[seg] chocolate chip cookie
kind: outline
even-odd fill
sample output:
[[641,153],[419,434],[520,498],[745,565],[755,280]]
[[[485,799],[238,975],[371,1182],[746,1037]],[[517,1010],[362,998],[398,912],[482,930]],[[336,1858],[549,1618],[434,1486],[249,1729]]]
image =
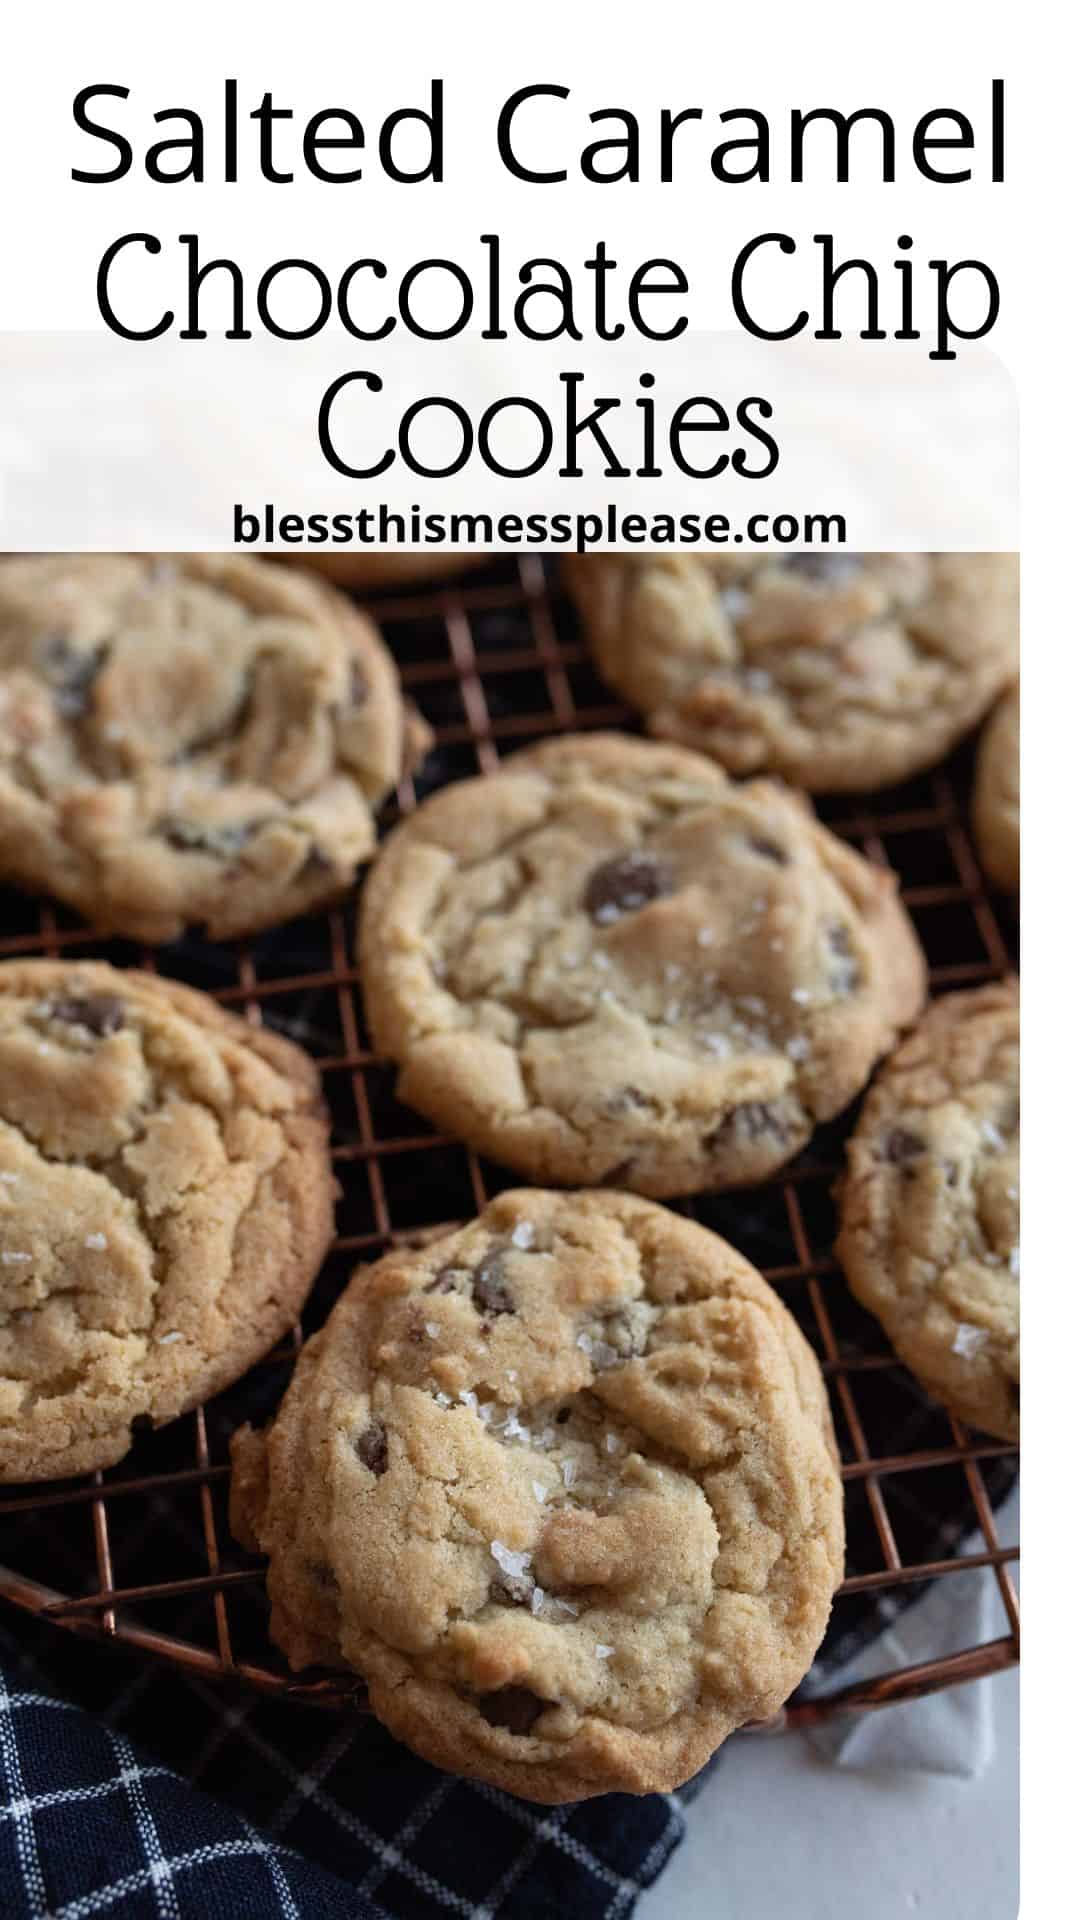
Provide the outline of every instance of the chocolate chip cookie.
[[645,714],[650,731],[706,752],[734,773],[776,772],[809,790],[874,790],[936,763],[981,716],[1017,670],[1016,562],[1012,555],[820,553],[667,557],[612,554],[568,559],[563,565],[597,664],[605,679]]
[[1020,885],[1020,697],[1018,680],[991,714],[979,742],[973,800],[973,821],[979,854],[986,871],[997,886],[1007,892],[1018,893]]
[[610,1791],[670,1790],[692,1775],[735,1727],[776,1712],[808,1668],[823,1633],[843,1563],[841,1490],[827,1400],[816,1359],[778,1297],[732,1247],[696,1224],[625,1194],[504,1193],[464,1230],[359,1271],[322,1331],[309,1341],[272,1430],[235,1436],[231,1524],[246,1545],[270,1554],[271,1633],[296,1668],[314,1662],[353,1669],[365,1679],[374,1711],[393,1733],[434,1763],[549,1804]]
[[1011,1441],[1019,1436],[1019,1007],[1017,983],[1011,981],[939,999],[884,1068],[873,1086],[848,1149],[849,1165],[842,1192],[838,1253],[854,1293],[882,1324],[897,1352],[931,1394],[969,1424]]
[[817,823],[802,797],[770,780],[736,784],[714,763],[684,749],[613,735],[569,736],[512,756],[496,773],[443,789],[390,835],[366,884],[360,941],[364,993],[374,1044],[400,1065],[399,1095],[445,1131],[536,1180],[571,1185],[613,1184],[659,1197],[763,1179],[803,1147],[817,1122],[835,1114],[862,1088],[873,1065],[923,1004],[925,963],[890,872],[873,866]]
[[126,1454],[134,1424],[166,1422],[232,1382],[279,1338],[300,1308],[330,1240],[333,1190],[317,1071],[300,1049],[223,1012],[202,994],[152,975],[92,963],[34,960],[0,965],[0,1480],[28,1481],[83,1473],[112,1464]]
[[81,555],[28,556],[0,561],[0,876],[32,888],[46,888],[105,928],[148,942],[168,942],[194,921],[223,938],[272,924],[320,904],[347,885],[375,844],[374,811],[426,736],[409,728],[394,667],[372,624],[323,583],[257,561],[228,556]]

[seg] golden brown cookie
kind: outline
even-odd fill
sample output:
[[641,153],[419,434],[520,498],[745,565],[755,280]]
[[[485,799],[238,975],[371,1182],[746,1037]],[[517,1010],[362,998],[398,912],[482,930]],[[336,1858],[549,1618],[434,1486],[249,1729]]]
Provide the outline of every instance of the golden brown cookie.
[[897,1352],[930,1392],[963,1420],[1007,1440],[1019,1436],[1019,1000],[1017,982],[1009,981],[940,998],[883,1069],[872,1088],[848,1149],[848,1172],[842,1191],[838,1253],[854,1293],[881,1322]]
[[609,1791],[670,1790],[692,1775],[735,1727],[774,1714],[807,1670],[822,1636],[843,1562],[841,1490],[827,1397],[814,1355],[775,1293],[728,1243],[657,1206],[619,1193],[505,1192],[464,1230],[359,1271],[322,1332],[308,1342],[273,1428],[235,1436],[232,1525],[243,1542],[270,1555],[271,1632],[295,1668],[317,1661],[362,1674],[375,1712],[391,1731],[435,1764],[552,1804]]
[[384,590],[454,578],[463,571],[491,563],[498,556],[487,553],[467,553],[432,550],[416,551],[349,549],[337,550],[320,547],[310,547],[294,553],[275,556],[315,570],[339,585],[357,592]]
[[809,790],[874,790],[935,764],[974,725],[1017,670],[1016,556],[989,554],[821,554],[672,556],[609,554],[570,558],[563,564],[590,646],[603,677],[643,712],[652,732],[706,752],[735,774],[776,773]]
[[979,853],[984,867],[996,885],[1007,892],[1018,893],[1020,885],[1020,694],[1018,680],[996,707],[987,722],[979,742],[973,801],[973,821]]
[[683,749],[615,735],[568,736],[515,755],[491,775],[456,784],[429,798],[386,842],[365,888],[360,946],[364,994],[374,1044],[400,1065],[399,1095],[441,1128],[535,1180],[572,1185],[612,1184],[660,1197],[762,1179],[803,1148],[816,1123],[839,1112],[863,1086],[875,1061],[919,1011],[924,995],[924,959],[890,873],[869,863],[818,823],[801,797],[771,780],[736,784],[714,763]]
[[342,890],[376,843],[373,814],[427,734],[407,721],[395,670],[374,626],[344,598],[319,582],[254,560],[226,555],[82,555],[23,556],[0,561],[0,876],[35,889],[46,888],[105,928],[156,944],[176,938],[187,923],[205,923],[215,939],[246,932],[309,910]]
[[165,1422],[224,1388],[273,1345],[298,1313],[330,1240],[334,1189],[318,1077],[312,1061],[291,1043],[223,1012],[202,994],[156,976],[88,962],[32,960],[0,964],[0,1481],[28,1481],[83,1473],[110,1465],[127,1453],[135,1421]]

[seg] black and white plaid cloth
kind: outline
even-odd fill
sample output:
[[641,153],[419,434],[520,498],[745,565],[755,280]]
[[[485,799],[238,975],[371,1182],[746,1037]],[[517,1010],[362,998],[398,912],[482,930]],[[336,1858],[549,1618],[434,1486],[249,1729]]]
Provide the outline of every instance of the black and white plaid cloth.
[[0,1633],[0,1912],[5,1920],[77,1920],[110,1914],[137,1920],[339,1920],[418,1920],[441,1914],[472,1920],[602,1915],[621,1920],[660,1871],[684,1831],[684,1809],[674,1797],[612,1797],[548,1810],[437,1772],[415,1759],[370,1720],[251,1699],[227,1701],[201,1686],[41,1629],[30,1633],[35,1659],[5,1617]]

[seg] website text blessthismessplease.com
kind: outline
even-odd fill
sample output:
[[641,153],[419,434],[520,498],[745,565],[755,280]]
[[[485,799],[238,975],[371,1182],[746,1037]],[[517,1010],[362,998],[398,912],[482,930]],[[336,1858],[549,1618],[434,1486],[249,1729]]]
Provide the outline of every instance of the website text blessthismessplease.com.
[[340,552],[364,548],[520,549],[569,549],[580,553],[596,547],[635,546],[696,549],[731,546],[843,547],[847,541],[846,517],[840,513],[801,512],[753,513],[738,521],[724,514],[677,514],[628,512],[610,503],[597,511],[500,513],[426,512],[414,506],[401,511],[385,505],[352,513],[294,513],[267,503],[258,507],[237,503],[233,506],[232,541],[236,546],[308,546]]

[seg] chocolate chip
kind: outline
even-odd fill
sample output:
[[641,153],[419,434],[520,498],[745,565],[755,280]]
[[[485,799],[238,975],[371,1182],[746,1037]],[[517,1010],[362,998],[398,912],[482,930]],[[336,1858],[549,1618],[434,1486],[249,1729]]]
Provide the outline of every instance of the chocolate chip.
[[631,1157],[624,1159],[605,1171],[599,1178],[598,1184],[602,1187],[619,1189],[623,1188],[632,1176],[636,1163],[635,1159]]
[[705,1140],[704,1145],[707,1152],[714,1152],[730,1145],[733,1139],[755,1141],[769,1136],[781,1144],[785,1144],[790,1136],[790,1123],[777,1108],[766,1103],[750,1102],[735,1107]]
[[102,645],[89,652],[76,649],[65,635],[55,634],[47,637],[41,646],[40,655],[43,668],[53,688],[55,707],[63,718],[79,718],[88,707],[90,690],[101,669],[107,649]]
[[312,1582],[317,1588],[326,1593],[334,1593],[338,1591],[338,1581],[332,1569],[326,1563],[308,1561],[306,1565],[308,1574]]
[[370,689],[368,678],[363,668],[358,662],[354,662],[351,669],[349,694],[350,704],[354,707],[360,706],[367,700]]
[[550,1704],[524,1687],[508,1687],[497,1692],[475,1696],[474,1703],[478,1711],[492,1726],[504,1729],[515,1735],[522,1736],[529,1732]]
[[107,1037],[125,1026],[126,1009],[122,1000],[114,995],[102,994],[89,996],[62,996],[47,1003],[46,1010],[47,1017],[62,1024],[81,1027],[96,1037]]
[[297,878],[301,880],[333,871],[333,859],[314,841],[309,848]]
[[925,1152],[925,1142],[908,1129],[896,1127],[885,1136],[880,1157],[892,1165],[903,1165]]
[[239,852],[252,838],[261,822],[250,822],[214,827],[177,816],[165,816],[157,824],[155,832],[176,850],[205,852],[224,858]]
[[583,903],[595,924],[606,925],[628,914],[636,912],[658,898],[671,892],[675,880],[669,864],[653,855],[642,852],[629,852],[602,863],[593,870],[586,884]]
[[845,584],[860,571],[863,557],[859,554],[828,554],[802,553],[786,557],[780,563],[781,569],[818,584],[835,585]]
[[479,1311],[492,1317],[515,1312],[515,1307],[507,1286],[505,1278],[502,1252],[497,1250],[486,1255],[475,1272],[472,1281],[472,1295],[474,1303]]
[[521,1605],[530,1605],[534,1584],[530,1578],[504,1575],[491,1583],[489,1591],[492,1600],[502,1604]]
[[761,857],[781,866],[786,866],[789,862],[787,853],[778,843],[763,835],[752,834],[748,836],[747,843],[751,850]]
[[358,1435],[354,1442],[354,1449],[361,1462],[377,1477],[381,1477],[388,1469],[388,1449],[386,1431],[382,1423],[375,1420]]
[[435,1276],[423,1289],[425,1294],[445,1294],[456,1291],[456,1280],[462,1273],[463,1269],[448,1265],[440,1269]]
[[634,1086],[628,1085],[612,1091],[607,1097],[605,1104],[608,1112],[618,1114],[633,1110],[643,1110],[652,1106],[656,1103]]
[[556,1413],[555,1418],[556,1423],[560,1425],[565,1424],[570,1418],[572,1410],[568,1407],[563,1407]]

